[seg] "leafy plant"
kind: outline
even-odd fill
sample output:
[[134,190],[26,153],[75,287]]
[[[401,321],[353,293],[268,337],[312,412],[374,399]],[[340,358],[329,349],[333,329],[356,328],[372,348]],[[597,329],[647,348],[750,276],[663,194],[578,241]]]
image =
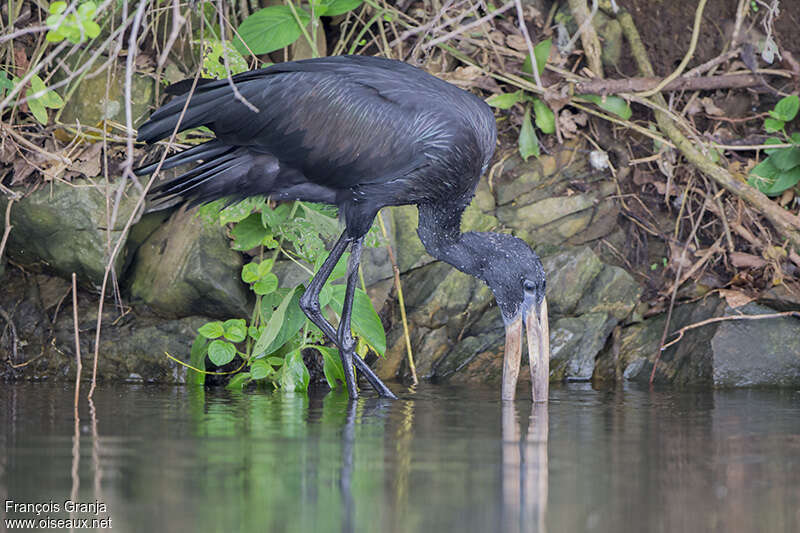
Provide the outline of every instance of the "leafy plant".
[[49,15],[46,20],[46,24],[51,28],[46,35],[46,40],[50,42],[60,42],[66,39],[75,44],[81,43],[88,39],[92,39],[98,36],[100,32],[100,26],[93,20],[98,6],[92,1],[83,2],[70,12],[66,1],[56,1],[49,6]]
[[[532,155],[538,158],[540,154],[538,138],[533,127],[533,122],[544,134],[551,134],[555,132],[555,115],[542,100],[521,89],[512,93],[497,94],[486,100],[488,104],[499,109],[508,109],[519,103],[526,104],[518,141],[519,150],[522,157],[526,160]],[[533,107],[534,121],[531,120],[531,106]]]
[[[54,91],[47,89],[43,81],[38,75],[34,75],[30,81],[30,86],[26,92],[27,104],[30,111],[39,123],[46,125],[48,120],[47,108],[56,109],[63,107],[64,103],[63,99]],[[18,85],[22,80],[16,76],[12,78],[12,85]]]
[[311,13],[298,6],[280,5],[267,7],[254,12],[241,23],[237,30],[238,35],[232,43],[243,56],[250,54],[265,54],[285,47],[295,42],[302,34],[304,29],[309,23],[313,17],[317,19],[322,16],[334,16],[346,13],[356,8],[362,4],[364,0],[312,0],[310,7]]
[[228,41],[224,42],[213,39],[205,39],[203,42],[195,41],[195,44],[199,44],[203,46],[202,62],[202,76],[220,79],[225,77],[229,74],[225,67],[225,56],[227,56],[228,67],[232,75],[248,70],[248,65],[246,61],[235,47]]
[[[227,386],[231,388],[240,388],[250,382],[270,384],[285,391],[304,391],[308,387],[309,373],[303,362],[302,351],[310,347],[322,355],[324,375],[331,388],[336,388],[344,375],[337,349],[322,345],[323,333],[305,317],[299,306],[299,300],[305,289],[303,283],[292,287],[281,287],[273,268],[277,259],[282,256],[306,268],[309,280],[328,255],[322,238],[333,238],[338,231],[335,208],[297,201],[270,208],[263,197],[255,197],[222,209],[220,201],[201,208],[201,217],[232,225],[233,248],[243,251],[257,251],[255,258],[243,266],[241,276],[256,295],[256,304],[249,322],[241,318],[206,323],[198,331],[198,337],[192,349],[192,365],[203,370],[205,357],[218,366],[226,365],[238,357],[248,369],[235,375]],[[369,347],[382,356],[386,347],[385,333],[380,320],[365,292],[357,288],[354,300],[351,327],[359,341],[358,352],[363,355]],[[320,294],[320,305],[328,315],[339,315],[343,304],[345,285],[330,283],[346,275],[348,254],[344,254]],[[375,231],[368,234],[367,245],[377,244]]]
[[748,183],[767,195],[773,196],[778,195],[795,186],[800,180],[800,132],[787,133],[785,128],[786,124],[795,118],[800,108],[800,98],[796,95],[791,95],[781,99],[769,113],[770,117],[764,120],[764,129],[769,133],[779,133],[782,137],[772,137],[766,140],[764,144],[791,144],[792,146],[769,149],[764,150],[769,155],[766,159],[752,169],[749,178]]

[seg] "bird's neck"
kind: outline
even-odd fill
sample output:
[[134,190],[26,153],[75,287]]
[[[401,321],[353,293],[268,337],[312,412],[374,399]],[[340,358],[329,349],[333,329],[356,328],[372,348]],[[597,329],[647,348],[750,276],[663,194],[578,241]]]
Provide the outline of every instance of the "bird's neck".
[[473,232],[461,233],[461,219],[469,199],[460,199],[452,202],[442,203],[420,204],[418,208],[419,212],[419,221],[418,234],[428,253],[435,258],[451,265],[461,271],[482,279],[483,267],[486,255],[482,250],[479,235]]

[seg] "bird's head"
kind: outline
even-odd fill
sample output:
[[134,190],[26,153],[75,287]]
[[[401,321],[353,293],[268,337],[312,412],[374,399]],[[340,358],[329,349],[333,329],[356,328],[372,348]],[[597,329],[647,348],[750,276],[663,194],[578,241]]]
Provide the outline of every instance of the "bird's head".
[[526,332],[531,366],[534,401],[544,401],[547,397],[547,379],[549,372],[549,329],[545,294],[546,288],[546,277],[542,263],[537,254],[523,241],[510,235],[500,234],[489,234],[493,250],[483,262],[480,276],[494,293],[505,324],[506,335],[502,395],[503,400],[509,400],[514,398],[521,357],[523,324]]

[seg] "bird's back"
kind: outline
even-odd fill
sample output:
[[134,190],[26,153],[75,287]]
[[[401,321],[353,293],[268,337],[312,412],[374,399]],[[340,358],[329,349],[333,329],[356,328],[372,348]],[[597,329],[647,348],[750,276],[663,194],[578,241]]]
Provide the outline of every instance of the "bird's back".
[[186,107],[187,94],[179,96],[155,112],[139,131],[139,139],[151,142],[170,135],[186,106],[179,130],[205,125],[215,132],[214,156],[227,146],[223,170],[198,179],[196,172],[189,191],[167,184],[161,188],[161,193],[193,195],[203,201],[223,196],[243,196],[266,193],[278,198],[294,198],[342,204],[381,204],[416,203],[470,191],[494,151],[495,135],[494,116],[486,104],[473,95],[403,62],[363,56],[340,56],[278,64],[232,77],[244,102],[232,92],[229,80],[200,82]]

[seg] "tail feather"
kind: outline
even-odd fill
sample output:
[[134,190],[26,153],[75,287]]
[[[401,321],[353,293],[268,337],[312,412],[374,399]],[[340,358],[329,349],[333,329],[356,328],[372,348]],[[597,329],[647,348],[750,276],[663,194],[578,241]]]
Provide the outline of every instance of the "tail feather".
[[[167,170],[186,163],[210,160],[233,149],[229,146],[216,140],[213,140],[208,142],[200,144],[172,155],[166,158],[161,166],[161,170]],[[137,175],[146,175],[155,171],[158,166],[158,161],[148,165],[135,169],[134,172]]]

